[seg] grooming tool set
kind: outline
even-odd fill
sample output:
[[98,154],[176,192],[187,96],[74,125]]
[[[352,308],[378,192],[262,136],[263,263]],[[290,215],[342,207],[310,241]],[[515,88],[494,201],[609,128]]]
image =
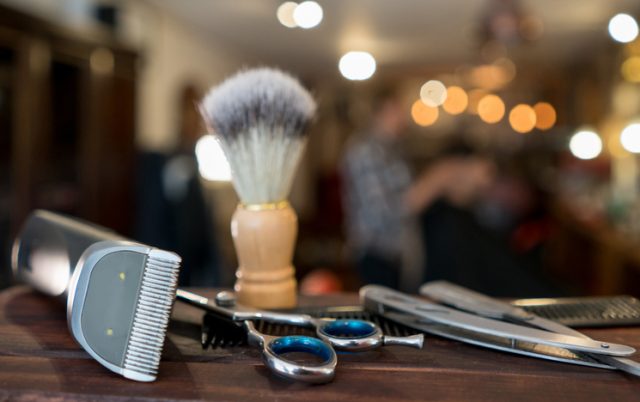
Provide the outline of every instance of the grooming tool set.
[[[445,282],[427,283],[421,289],[422,294],[442,304],[437,304],[380,286],[368,285],[359,290],[362,307],[324,309],[312,314],[266,311],[257,308],[293,308],[297,303],[295,274],[292,260],[297,232],[297,216],[287,201],[295,171],[306,144],[304,129],[315,113],[316,105],[310,94],[292,77],[277,70],[262,68],[238,73],[210,91],[200,104],[200,111],[209,129],[217,138],[230,164],[235,188],[241,201],[232,218],[231,231],[239,262],[235,292],[221,291],[210,299],[176,288],[181,259],[176,254],[128,240],[107,229],[45,211],[36,211],[27,220],[13,246],[12,265],[15,276],[43,293],[66,300],[69,327],[75,339],[92,357],[110,370],[136,381],[154,381],[156,377],[174,300],[179,300],[206,311],[203,324],[203,346],[223,346],[245,342],[260,349],[266,366],[279,376],[311,383],[325,383],[334,378],[337,361],[336,350],[359,352],[389,345],[422,348],[425,333],[499,350],[579,365],[621,370],[640,376],[640,363],[624,358],[636,352],[632,347],[592,339],[559,323],[542,318],[520,308]],[[310,364],[289,358],[293,354],[304,354],[321,362]],[[272,325],[284,328],[298,327],[303,333],[288,330],[274,333]],[[633,314],[633,309],[615,304],[626,313]],[[229,328],[221,337],[215,333],[221,328]]]
[[[326,383],[334,377],[337,358],[335,350],[359,352],[387,345],[396,345],[422,348],[423,332],[480,346],[534,357],[587,366],[620,370],[640,376],[640,363],[624,358],[636,352],[632,347],[593,339],[559,323],[539,317],[520,308],[446,282],[432,282],[421,286],[420,293],[442,304],[434,303],[377,285],[367,285],[360,290],[361,307],[340,307],[318,310],[311,314],[266,311],[242,305],[234,292],[219,291],[212,300],[176,288],[181,258],[172,253],[129,241],[106,229],[45,211],[36,211],[28,219],[14,245],[12,256],[13,269],[18,277],[44,293],[66,299],[70,330],[77,341],[93,358],[112,371],[137,381],[153,381],[156,376],[174,298],[206,311],[205,323],[210,329],[203,332],[203,346],[214,345],[215,329],[226,321],[232,342],[245,342],[261,349],[265,365],[280,376],[312,383]],[[314,356],[320,363],[300,363],[287,357],[291,352]],[[274,334],[269,325],[304,328],[305,333],[296,336],[290,331]],[[225,346],[225,339],[218,339],[218,345]]]

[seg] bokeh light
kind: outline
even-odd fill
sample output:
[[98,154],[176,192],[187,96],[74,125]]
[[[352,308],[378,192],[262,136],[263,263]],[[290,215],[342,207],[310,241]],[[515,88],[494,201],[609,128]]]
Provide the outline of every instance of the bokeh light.
[[631,82],[636,83],[640,82],[640,56],[633,56],[625,60],[621,67],[621,74],[625,80]]
[[323,11],[320,5],[314,1],[304,1],[296,6],[293,12],[293,19],[298,26],[305,29],[309,29],[319,25],[323,18]]
[[214,136],[208,134],[201,137],[196,143],[195,152],[200,175],[206,180],[228,182],[231,180],[231,172],[229,164],[225,156],[219,143]]
[[344,77],[350,80],[365,80],[371,77],[376,72],[376,62],[374,58],[370,53],[359,51],[351,51],[342,56],[339,62],[339,70]]
[[640,153],[640,123],[633,123],[624,128],[620,136],[620,141],[624,149],[630,152],[635,153]]
[[485,90],[479,89],[473,89],[468,92],[468,112],[473,115],[478,114],[478,105],[481,99],[487,94]]
[[296,23],[293,16],[295,10],[297,6],[297,3],[289,1],[283,3],[278,7],[277,12],[277,17],[280,23],[284,26],[289,28],[293,28],[298,27]]
[[447,97],[447,90],[445,86],[442,82],[435,80],[431,80],[423,84],[420,90],[420,97],[422,101],[428,106],[435,107],[442,105],[445,101]]
[[613,17],[610,21],[608,27],[609,33],[614,40],[623,43],[627,43],[633,41],[638,35],[639,29],[636,20],[628,14],[620,13]]
[[557,116],[554,107],[550,104],[546,102],[539,102],[532,107],[535,113],[536,119],[535,127],[540,130],[548,130],[552,128],[555,124]]
[[585,130],[575,133],[570,140],[569,147],[572,154],[579,159],[587,160],[595,158],[602,152],[602,142],[599,136],[594,132]]
[[451,86],[447,88],[447,96],[445,101],[442,105],[444,110],[448,113],[452,115],[456,115],[461,113],[465,111],[468,105],[468,98],[467,94],[464,89],[458,86]]
[[420,98],[414,102],[411,109],[411,115],[415,123],[423,127],[429,126],[433,124],[437,121],[439,115],[439,111],[437,107],[432,107],[425,104]]
[[485,96],[480,100],[478,104],[477,111],[479,116],[483,121],[487,123],[492,124],[499,122],[504,116],[505,112],[505,107],[504,103],[500,97],[494,94],[490,94]]
[[517,104],[511,111],[509,115],[509,120],[510,124],[514,131],[521,133],[527,133],[531,131],[535,127],[536,123],[536,114],[532,107],[528,105],[524,104]]

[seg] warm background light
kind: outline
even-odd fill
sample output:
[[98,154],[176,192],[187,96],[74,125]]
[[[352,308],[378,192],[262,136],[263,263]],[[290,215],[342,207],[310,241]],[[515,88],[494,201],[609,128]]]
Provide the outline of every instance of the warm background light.
[[624,61],[621,67],[621,73],[623,77],[626,81],[637,83],[640,82],[640,56],[633,56]]
[[447,88],[447,96],[445,101],[442,106],[445,111],[450,114],[455,115],[459,114],[465,111],[468,105],[468,97],[465,91],[461,87],[455,86],[451,86]]
[[595,132],[589,131],[579,131],[572,136],[570,140],[569,147],[572,154],[579,159],[587,160],[595,158],[602,152],[602,142],[599,136]]
[[598,131],[609,154],[614,158],[619,159],[628,157],[631,153],[624,149],[620,141],[621,132],[626,127],[625,119],[611,116],[611,117],[605,119],[599,126]]
[[419,99],[414,102],[411,109],[411,115],[415,123],[423,127],[431,125],[437,121],[439,115],[439,111],[437,107],[432,107],[425,104]]
[[640,153],[640,123],[635,123],[627,126],[622,132],[620,136],[620,141],[624,149],[630,152],[635,153]]
[[466,79],[470,85],[487,90],[497,90],[502,88],[515,78],[516,72],[516,68],[514,64],[510,59],[502,57],[498,59],[491,64],[483,64],[470,69],[466,75]]
[[323,18],[323,11],[320,5],[313,1],[306,1],[301,3],[296,6],[293,12],[293,18],[296,24],[300,27],[305,29],[309,29],[319,25]]
[[554,126],[557,118],[555,109],[552,105],[546,102],[539,102],[532,107],[535,113],[536,120],[535,127],[540,130],[548,130]]
[[623,147],[620,141],[620,136],[611,136],[607,141],[607,148],[612,157],[617,158],[624,158],[630,156],[629,152]]
[[536,124],[536,114],[532,107],[528,105],[524,104],[517,104],[511,111],[509,115],[509,121],[512,128],[517,132],[522,133],[526,133],[532,131]]
[[622,13],[611,18],[608,27],[609,32],[612,38],[617,41],[623,43],[627,43],[633,41],[638,35],[639,29],[636,20],[632,16]]
[[479,116],[484,122],[492,124],[499,122],[503,117],[505,113],[505,107],[504,103],[501,98],[494,94],[490,94],[483,97],[478,103],[477,112]]
[[281,4],[277,10],[277,17],[280,23],[286,27],[293,28],[297,27],[296,23],[293,16],[295,10],[297,6],[297,3],[289,1]]
[[445,101],[447,97],[447,90],[445,86],[442,82],[435,80],[431,80],[423,84],[420,90],[420,97],[423,102],[427,105],[432,107],[436,107],[442,105]]
[[376,62],[372,55],[366,52],[358,51],[351,51],[342,56],[339,62],[339,70],[344,77],[350,80],[365,80],[371,77],[376,72]]
[[485,90],[479,89],[474,89],[469,91],[468,96],[468,112],[473,115],[478,114],[478,105],[481,99],[487,94]]

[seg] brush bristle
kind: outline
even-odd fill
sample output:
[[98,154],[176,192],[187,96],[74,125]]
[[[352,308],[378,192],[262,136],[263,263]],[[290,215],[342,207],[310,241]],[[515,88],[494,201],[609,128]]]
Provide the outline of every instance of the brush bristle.
[[315,112],[316,105],[310,94],[296,79],[281,71],[268,68],[260,68],[241,72],[231,77],[218,86],[209,91],[200,105],[201,112],[206,122],[216,135],[231,167],[234,185],[242,202],[246,204],[255,204],[281,201],[286,199],[289,193],[293,177],[306,143],[305,129]]
[[174,254],[153,248],[148,254],[142,280],[132,328],[127,345],[124,362],[124,376],[142,381],[153,381],[156,377],[176,290],[180,265],[180,258]]

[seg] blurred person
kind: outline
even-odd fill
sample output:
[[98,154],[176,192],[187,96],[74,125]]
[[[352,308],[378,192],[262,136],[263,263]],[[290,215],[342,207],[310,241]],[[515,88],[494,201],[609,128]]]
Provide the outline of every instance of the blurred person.
[[460,186],[451,187],[421,215],[425,249],[429,258],[423,281],[447,280],[486,294],[502,297],[537,297],[561,294],[542,272],[542,256],[546,227],[544,218],[535,204],[538,197],[521,182],[504,173],[505,167],[501,169],[502,174],[497,175],[495,167],[487,159],[476,156],[470,148],[458,146],[445,151],[446,157],[463,157],[468,165],[464,175],[459,176]]
[[379,93],[374,102],[372,123],[368,128],[354,137],[348,144],[342,161],[343,190],[348,242],[358,272],[363,282],[379,284],[412,292],[417,290],[424,276],[425,258],[419,216],[433,201],[446,194],[461,203],[469,201],[483,186],[484,181],[480,180],[487,171],[480,159],[467,160],[459,157],[444,158],[435,162],[414,179],[400,148],[400,142],[408,123],[407,108],[395,92],[386,89]]
[[200,181],[194,147],[204,131],[196,105],[201,97],[194,86],[188,85],[183,88],[179,101],[180,131],[178,150],[169,155],[153,152],[141,152],[139,157],[138,172],[136,224],[136,238],[141,241],[158,247],[174,251],[182,257],[182,266],[179,281],[181,286],[220,286],[219,279],[221,268],[221,258],[218,250],[213,223],[212,204],[206,202]]

